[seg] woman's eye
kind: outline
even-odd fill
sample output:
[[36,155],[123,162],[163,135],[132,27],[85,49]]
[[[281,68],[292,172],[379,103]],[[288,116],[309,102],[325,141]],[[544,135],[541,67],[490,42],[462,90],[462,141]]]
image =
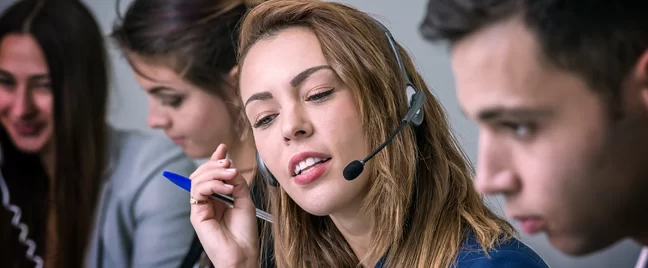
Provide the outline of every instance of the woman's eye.
[[161,100],[162,105],[169,106],[173,108],[177,108],[180,107],[184,99],[183,97],[173,96],[169,96],[171,97],[163,97]]
[[316,93],[311,95],[306,98],[306,101],[320,101],[331,95],[335,89],[336,88],[333,88],[322,92]]
[[266,127],[271,123],[274,118],[276,118],[277,114],[272,114],[263,117],[257,120],[253,125],[254,128],[265,127]]

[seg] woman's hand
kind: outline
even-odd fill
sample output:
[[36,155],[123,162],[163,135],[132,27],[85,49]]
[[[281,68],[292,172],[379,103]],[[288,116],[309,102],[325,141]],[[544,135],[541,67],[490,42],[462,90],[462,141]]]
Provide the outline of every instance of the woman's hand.
[[[255,207],[250,195],[250,191],[245,180],[233,166],[230,160],[226,159],[227,147],[222,143],[216,150],[209,161],[199,167],[190,177],[192,181],[191,196],[199,204],[192,204],[191,215],[191,222],[200,240],[207,255],[216,267],[256,267],[258,263],[258,235],[257,222],[255,216]],[[231,194],[235,201],[232,209],[222,202],[209,197],[212,193]]]

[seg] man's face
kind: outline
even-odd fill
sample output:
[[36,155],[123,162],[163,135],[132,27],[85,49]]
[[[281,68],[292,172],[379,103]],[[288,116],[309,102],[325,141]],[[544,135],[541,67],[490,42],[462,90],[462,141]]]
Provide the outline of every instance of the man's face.
[[606,101],[599,95],[579,76],[551,67],[541,60],[541,52],[533,35],[519,19],[512,19],[483,29],[456,43],[452,50],[452,66],[455,76],[459,100],[466,114],[478,124],[480,130],[476,185],[480,192],[488,194],[504,194],[507,214],[520,222],[524,231],[529,233],[546,232],[551,243],[563,252],[574,255],[585,254],[605,247],[624,237],[638,235],[647,210],[645,193],[648,188],[648,92],[645,76],[633,75],[624,91],[621,102],[625,117],[612,120]]

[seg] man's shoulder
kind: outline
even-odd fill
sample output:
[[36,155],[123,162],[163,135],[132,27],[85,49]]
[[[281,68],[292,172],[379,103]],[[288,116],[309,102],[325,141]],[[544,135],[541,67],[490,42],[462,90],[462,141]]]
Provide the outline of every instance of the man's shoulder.
[[548,266],[536,252],[524,243],[515,238],[508,239],[499,243],[492,249],[487,252],[484,251],[481,246],[474,237],[468,237],[464,242],[457,256],[457,268],[462,268],[513,267],[547,268]]

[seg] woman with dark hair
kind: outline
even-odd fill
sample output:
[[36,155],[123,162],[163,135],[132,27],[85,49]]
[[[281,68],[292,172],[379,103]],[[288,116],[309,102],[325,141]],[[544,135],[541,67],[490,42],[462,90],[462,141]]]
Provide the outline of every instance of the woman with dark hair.
[[[0,16],[0,132],[3,207],[0,212],[0,258],[3,267],[24,267],[45,265],[51,267],[177,267],[190,243],[192,228],[188,221],[189,206],[186,202],[187,195],[160,176],[163,168],[177,172],[188,172],[195,167],[190,159],[184,157],[180,148],[165,140],[110,128],[106,122],[106,109],[108,98],[108,77],[104,40],[93,16],[80,1],[21,0],[15,3]],[[16,218],[25,225],[15,223]]]
[[[233,162],[251,187],[252,196],[260,206],[265,184],[255,182],[255,146],[236,89],[236,58],[239,22],[253,2],[236,0],[134,0],[115,27],[111,36],[132,68],[137,81],[150,97],[149,127],[163,129],[170,139],[182,146],[187,155],[194,158],[209,158],[221,142],[228,146],[228,159]],[[197,236],[185,262],[185,267],[194,265],[203,251]]]

